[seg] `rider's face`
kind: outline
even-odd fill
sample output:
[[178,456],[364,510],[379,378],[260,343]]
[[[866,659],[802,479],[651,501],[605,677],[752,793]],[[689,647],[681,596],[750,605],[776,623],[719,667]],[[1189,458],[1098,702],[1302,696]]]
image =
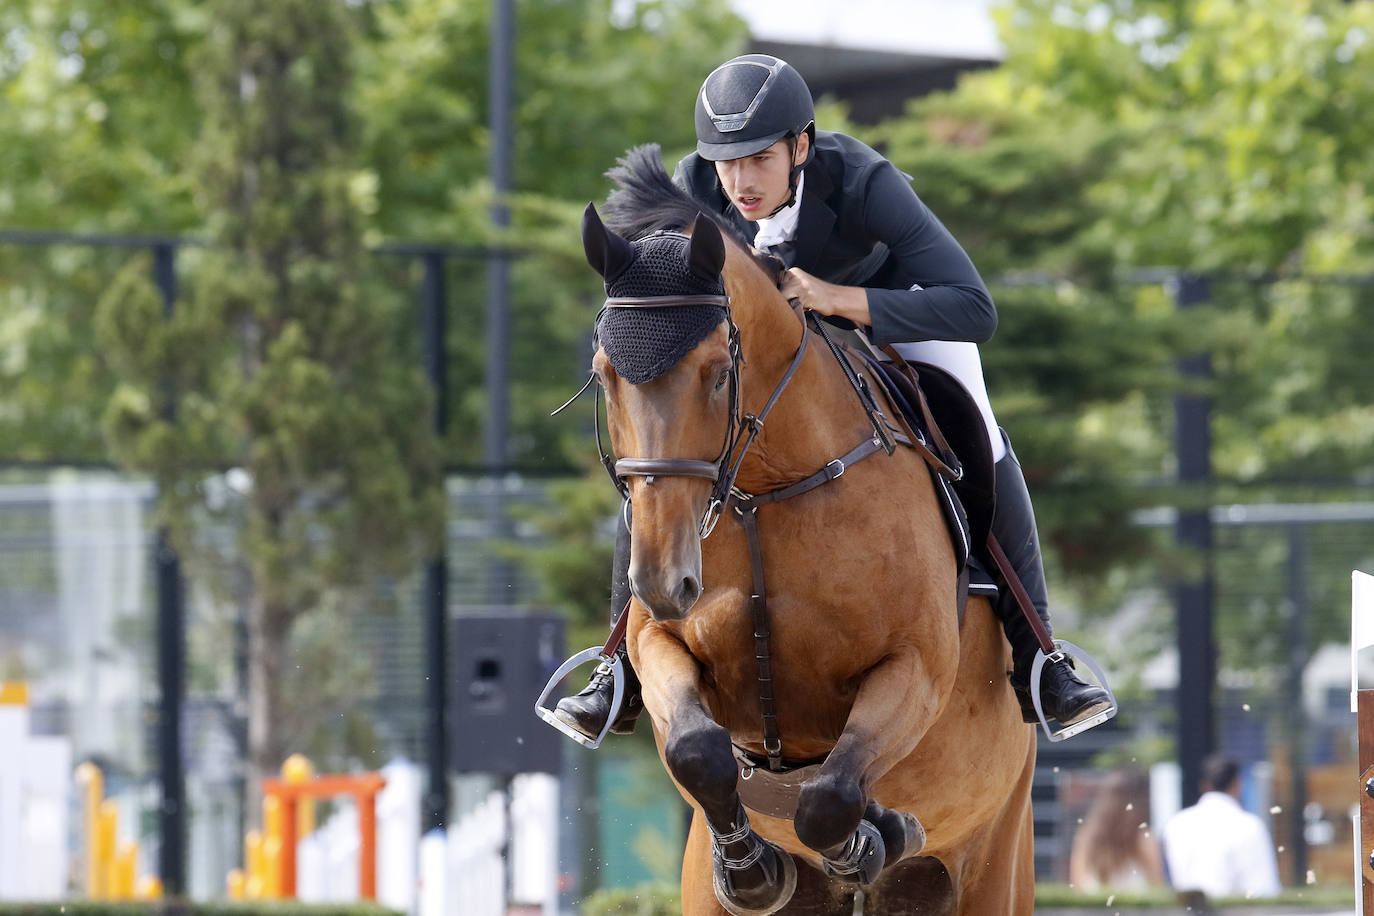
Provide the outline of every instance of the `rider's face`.
[[754,221],[766,217],[786,201],[789,195],[789,173],[793,164],[805,161],[809,138],[804,132],[798,139],[795,155],[791,155],[787,139],[780,140],[758,153],[741,159],[717,161],[715,167],[722,187],[734,206],[747,220]]

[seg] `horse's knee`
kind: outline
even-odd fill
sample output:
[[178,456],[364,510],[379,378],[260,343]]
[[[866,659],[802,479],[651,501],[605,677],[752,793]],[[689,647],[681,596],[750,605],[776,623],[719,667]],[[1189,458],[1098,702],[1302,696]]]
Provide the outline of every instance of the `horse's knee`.
[[865,811],[867,799],[856,780],[821,773],[804,784],[800,790],[794,824],[798,838],[809,847],[823,853],[834,849],[850,839]]
[[669,735],[664,746],[664,759],[672,775],[683,788],[697,798],[726,791],[731,793],[736,785],[738,770],[731,748],[728,732],[716,723],[704,717],[702,721],[674,729]]

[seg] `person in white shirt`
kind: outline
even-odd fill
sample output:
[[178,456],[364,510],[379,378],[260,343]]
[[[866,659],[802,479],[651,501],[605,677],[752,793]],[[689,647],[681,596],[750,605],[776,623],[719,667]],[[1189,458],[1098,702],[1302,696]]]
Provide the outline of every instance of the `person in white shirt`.
[[1198,891],[1210,899],[1226,897],[1260,898],[1276,896],[1280,890],[1275,851],[1267,828],[1259,817],[1244,810],[1239,802],[1239,766],[1224,755],[1212,755],[1204,761],[1200,788],[1204,792],[1196,804],[1177,813],[1165,824],[1162,839],[1170,883],[1180,893]]

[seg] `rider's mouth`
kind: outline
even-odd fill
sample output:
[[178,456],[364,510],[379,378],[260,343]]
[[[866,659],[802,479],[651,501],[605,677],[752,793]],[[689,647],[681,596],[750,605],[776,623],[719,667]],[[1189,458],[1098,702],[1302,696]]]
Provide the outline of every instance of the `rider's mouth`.
[[762,203],[762,198],[758,196],[748,195],[740,195],[737,199],[737,204],[742,211],[748,212],[759,208]]

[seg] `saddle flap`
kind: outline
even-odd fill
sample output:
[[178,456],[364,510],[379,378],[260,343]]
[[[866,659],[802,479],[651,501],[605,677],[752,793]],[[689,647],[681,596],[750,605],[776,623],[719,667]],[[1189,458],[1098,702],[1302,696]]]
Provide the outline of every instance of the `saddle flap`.
[[916,386],[924,393],[933,418],[963,467],[963,477],[953,484],[968,518],[972,544],[984,544],[991,527],[995,493],[992,451],[981,412],[966,388],[951,374],[936,366],[925,363],[909,363],[918,375],[917,379],[910,378],[892,363],[870,359],[912,426],[924,430],[925,424],[915,406],[920,399]]

